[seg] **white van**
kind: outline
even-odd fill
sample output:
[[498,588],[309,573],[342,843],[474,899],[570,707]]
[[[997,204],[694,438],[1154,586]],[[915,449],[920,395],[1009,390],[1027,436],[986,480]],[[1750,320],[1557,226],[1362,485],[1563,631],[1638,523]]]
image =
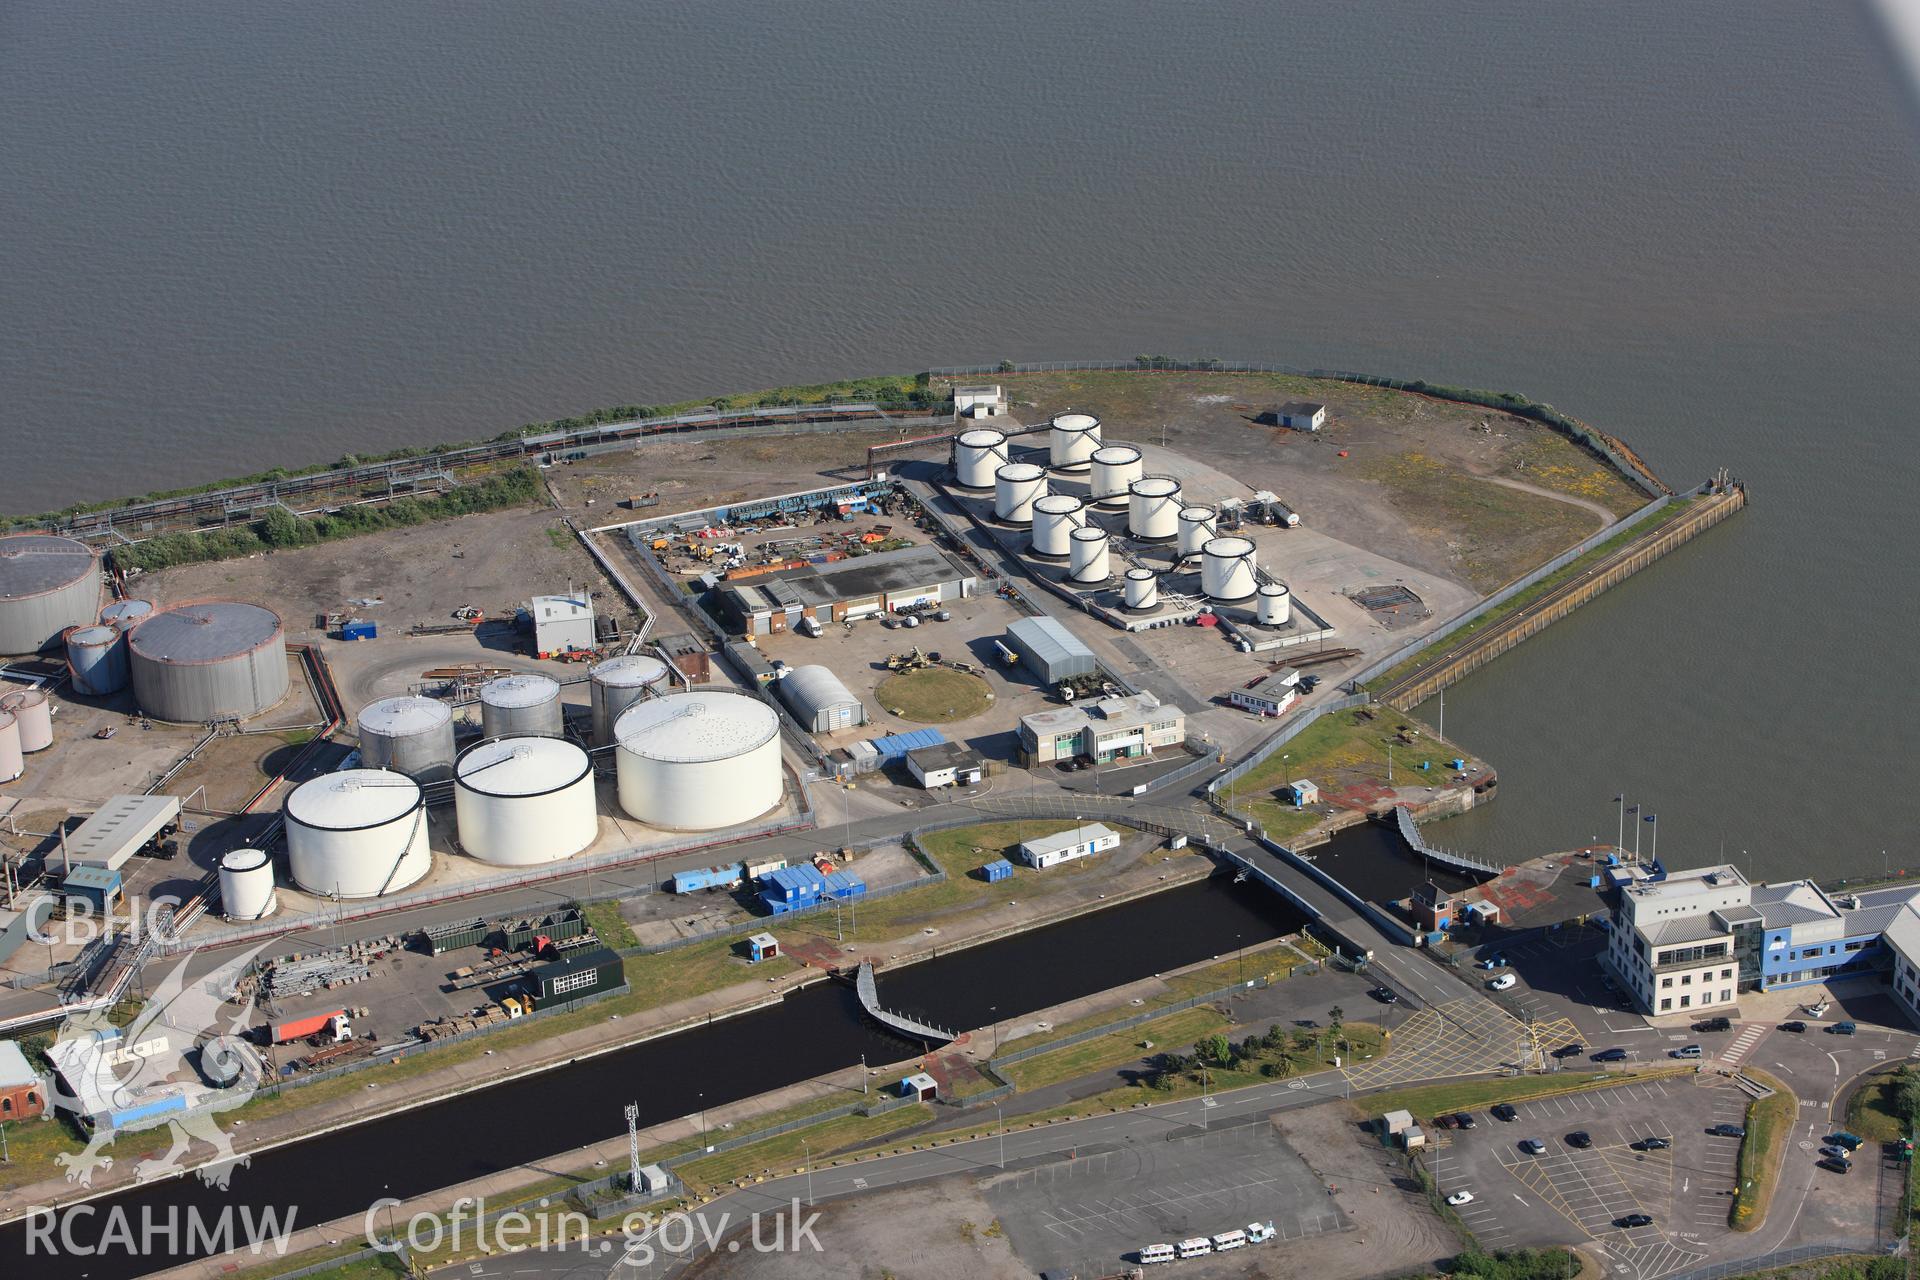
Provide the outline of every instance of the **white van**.
[[1181,1241],[1177,1247],[1178,1257],[1183,1260],[1207,1255],[1213,1251],[1211,1239],[1204,1237],[1197,1237]]
[[1236,1229],[1217,1234],[1211,1238],[1215,1252],[1225,1252],[1245,1247],[1248,1242],[1246,1234],[1243,1230]]
[[1174,1246],[1163,1243],[1142,1247],[1138,1252],[1138,1259],[1141,1264],[1151,1264],[1176,1261],[1177,1254]]

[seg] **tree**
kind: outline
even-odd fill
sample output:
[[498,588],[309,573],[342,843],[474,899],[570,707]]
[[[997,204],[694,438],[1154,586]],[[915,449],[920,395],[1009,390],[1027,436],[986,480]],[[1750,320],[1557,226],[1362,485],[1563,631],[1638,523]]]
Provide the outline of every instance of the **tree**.
[[1216,1033],[1197,1043],[1195,1047],[1198,1057],[1210,1065],[1223,1067],[1232,1065],[1235,1056],[1233,1047],[1225,1036]]
[[1910,1124],[1920,1121],[1920,1073],[1909,1067],[1903,1067],[1895,1072],[1890,1083],[1889,1096],[1894,1111]]
[[1335,1037],[1339,1037],[1343,1024],[1343,1009],[1336,1005],[1329,1009],[1328,1014],[1329,1023],[1328,1028],[1330,1034]]

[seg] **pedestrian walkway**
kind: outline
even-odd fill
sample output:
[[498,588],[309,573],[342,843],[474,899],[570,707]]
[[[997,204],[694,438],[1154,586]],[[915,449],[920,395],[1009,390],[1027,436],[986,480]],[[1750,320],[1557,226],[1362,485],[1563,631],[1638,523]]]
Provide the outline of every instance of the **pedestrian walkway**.
[[1739,1066],[1771,1028],[1765,1023],[1748,1023],[1743,1025],[1738,1035],[1718,1057],[1725,1066]]

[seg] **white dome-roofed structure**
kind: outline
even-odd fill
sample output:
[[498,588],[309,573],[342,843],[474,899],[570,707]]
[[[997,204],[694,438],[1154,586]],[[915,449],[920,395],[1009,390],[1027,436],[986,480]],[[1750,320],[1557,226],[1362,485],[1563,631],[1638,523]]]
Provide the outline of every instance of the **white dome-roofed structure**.
[[1127,534],[1142,542],[1172,542],[1180,531],[1180,508],[1185,505],[1180,499],[1180,482],[1171,476],[1144,476],[1127,488]]
[[0,710],[13,716],[18,724],[21,752],[30,754],[50,747],[53,741],[52,708],[46,693],[37,688],[15,690],[0,695]]
[[130,677],[140,709],[156,719],[185,723],[251,717],[271,708],[285,696],[289,681],[283,626],[277,613],[258,605],[231,601],[209,601],[180,605],[151,614],[128,634]]
[[1011,463],[998,468],[995,474],[995,516],[1003,522],[1023,526],[1032,523],[1035,502],[1046,493],[1046,471],[1039,466],[1027,463]]
[[128,662],[124,634],[110,626],[96,625],[75,628],[68,631],[65,638],[66,654],[75,692],[83,695],[100,696],[114,693],[125,687],[128,679]]
[[865,706],[834,672],[822,665],[811,664],[789,669],[787,675],[775,683],[775,689],[800,723],[814,733],[828,733],[863,725],[867,719]]
[[378,897],[407,888],[425,876],[431,867],[427,815],[420,787],[409,777],[389,770],[357,768],[323,775],[300,785],[287,799],[284,812],[290,869],[295,882],[314,895],[347,899]]
[[1093,526],[1073,530],[1070,536],[1070,559],[1069,576],[1074,583],[1080,585],[1094,585],[1106,582],[1110,577],[1109,533]]
[[1156,608],[1158,604],[1158,576],[1151,570],[1140,566],[1127,570],[1124,581],[1124,600],[1126,608],[1143,611]]
[[24,756],[21,748],[18,723],[10,713],[0,711],[0,783],[10,782],[20,777],[24,771]]
[[611,746],[613,724],[627,708],[647,696],[649,691],[664,687],[669,675],[668,666],[658,658],[644,654],[628,654],[608,659],[593,666],[590,675],[592,743],[596,746]]
[[1009,461],[1006,435],[998,430],[981,428],[962,432],[955,443],[954,458],[955,483],[964,488],[984,491],[994,488],[996,470]]
[[1183,508],[1178,515],[1178,555],[1183,559],[1201,554],[1204,544],[1216,536],[1217,516],[1215,509],[1208,506],[1196,505]]
[[589,755],[572,741],[535,735],[485,740],[465,750],[455,763],[455,802],[460,844],[470,856],[491,864],[505,866],[540,865],[570,857],[591,845],[599,834],[594,785]]
[[480,690],[483,735],[488,738],[523,735],[561,737],[564,729],[564,715],[560,699],[561,687],[557,681],[543,674],[515,672],[486,682]]
[[395,770],[421,783],[440,782],[452,778],[455,755],[455,731],[451,706],[435,699],[416,695],[400,695],[376,700],[360,710],[356,723],[363,766]]
[[753,696],[721,690],[701,689],[644,701],[625,712],[616,723],[618,789],[622,808],[633,817],[652,826],[677,830],[711,830],[753,821],[778,805],[783,794],[778,717],[771,708]]
[[1085,525],[1084,503],[1079,497],[1063,494],[1050,494],[1036,500],[1033,506],[1031,550],[1035,556],[1054,560],[1065,559],[1069,554],[1071,532]]
[[1116,444],[1102,446],[1091,455],[1090,495],[1102,507],[1118,509],[1128,505],[1130,484],[1144,475],[1144,464],[1141,450],[1133,445]]
[[0,535],[0,654],[20,655],[36,653],[71,628],[95,623],[102,589],[98,554],[84,542],[61,536],[45,534]]
[[132,598],[112,601],[99,611],[99,623],[123,631],[129,630],[155,611],[151,601]]
[[1049,424],[1050,463],[1053,470],[1070,473],[1084,473],[1090,469],[1092,456],[1102,445],[1100,419],[1084,413],[1068,413],[1054,417]]
[[1288,624],[1291,617],[1291,592],[1287,586],[1275,583],[1267,583],[1258,587],[1257,620],[1262,626],[1280,626]]
[[252,921],[271,915],[277,908],[276,884],[271,859],[263,851],[249,846],[230,851],[222,859],[218,876],[223,915],[231,921]]
[[1208,541],[1202,549],[1202,588],[1205,595],[1218,602],[1231,603],[1245,600],[1254,596],[1258,585],[1255,567],[1255,548],[1251,541],[1238,537],[1218,537]]

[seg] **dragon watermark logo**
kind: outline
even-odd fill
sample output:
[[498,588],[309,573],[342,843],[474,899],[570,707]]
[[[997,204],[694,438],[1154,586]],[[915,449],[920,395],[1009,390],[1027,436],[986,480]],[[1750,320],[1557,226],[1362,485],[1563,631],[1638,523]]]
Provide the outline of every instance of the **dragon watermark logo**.
[[92,1134],[84,1151],[57,1155],[68,1181],[90,1187],[96,1172],[112,1168],[113,1156],[106,1152],[118,1136],[166,1128],[172,1140],[165,1151],[134,1166],[139,1184],[180,1172],[198,1141],[211,1149],[213,1157],[194,1171],[209,1186],[226,1189],[235,1170],[250,1162],[237,1152],[218,1118],[251,1100],[263,1082],[267,1068],[244,1036],[254,1005],[251,990],[240,983],[264,944],[226,960],[213,969],[189,978],[193,957],[185,957],[168,971],[127,1026],[115,1026],[104,1009],[75,1010],[66,1018],[50,1054],[59,1070],[52,1090],[54,1103],[86,1119]]

